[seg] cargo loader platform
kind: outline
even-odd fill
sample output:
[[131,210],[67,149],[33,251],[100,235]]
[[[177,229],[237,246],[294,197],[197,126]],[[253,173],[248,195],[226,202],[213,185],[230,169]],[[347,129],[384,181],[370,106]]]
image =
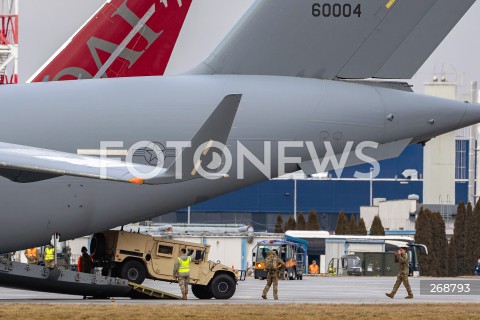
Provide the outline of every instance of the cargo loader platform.
[[92,274],[83,273],[66,269],[62,267],[56,267],[52,269],[43,266],[16,262],[0,258],[0,286],[17,289],[74,295],[79,295],[85,297],[100,298],[123,297],[129,297],[133,299],[181,299],[178,296],[129,282],[123,279]]

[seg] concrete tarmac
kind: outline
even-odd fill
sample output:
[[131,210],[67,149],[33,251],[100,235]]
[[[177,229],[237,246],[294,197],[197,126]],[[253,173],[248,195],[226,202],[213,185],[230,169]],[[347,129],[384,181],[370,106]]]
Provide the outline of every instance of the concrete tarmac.
[[[239,282],[235,295],[229,300],[198,300],[190,293],[187,301],[177,300],[131,300],[127,298],[121,298],[115,299],[115,303],[128,304],[209,304],[254,304],[267,303],[298,304],[304,303],[315,304],[362,304],[437,303],[480,303],[480,293],[473,295],[455,295],[451,296],[429,295],[420,295],[420,279],[436,280],[446,280],[446,278],[410,278],[410,283],[414,292],[414,299],[405,300],[406,292],[405,287],[401,286],[394,300],[385,297],[385,292],[390,292],[397,278],[391,277],[305,277],[301,280],[279,280],[279,301],[273,301],[273,288],[270,289],[267,300],[261,299],[261,294],[266,281],[249,278],[245,281]],[[36,303],[40,304],[49,303],[111,304],[113,300],[84,300],[83,297],[18,290],[6,288],[0,288],[0,304],[11,303]],[[146,280],[144,285],[178,295],[180,291],[178,284]]]

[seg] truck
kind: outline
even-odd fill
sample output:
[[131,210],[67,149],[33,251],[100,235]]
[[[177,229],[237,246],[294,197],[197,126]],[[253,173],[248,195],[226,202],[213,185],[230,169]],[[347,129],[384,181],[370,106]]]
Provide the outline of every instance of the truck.
[[399,271],[399,264],[394,261],[395,251],[404,246],[408,247],[407,253],[409,260],[409,276],[413,276],[416,272],[418,275],[420,271],[419,267],[418,256],[419,254],[428,255],[428,250],[425,245],[395,241],[387,241],[386,246],[388,252],[354,252],[343,255],[341,259],[341,266],[343,270],[343,274],[354,276],[396,276]]
[[285,262],[286,266],[283,274],[281,274],[282,278],[293,280],[295,279],[299,280],[303,280],[303,271],[305,264],[306,249],[301,244],[285,240],[265,240],[257,243],[252,252],[252,260],[254,264],[254,277],[261,280],[266,278],[265,261],[267,252],[275,249],[279,252],[279,257]]
[[245,275],[221,263],[208,260],[210,245],[180,241],[172,239],[159,237],[132,232],[111,230],[94,234],[90,244],[90,251],[96,268],[101,268],[102,275],[121,278],[133,283],[141,284],[146,278],[156,280],[170,282],[176,282],[173,273],[174,263],[180,255],[181,249],[187,249],[187,255],[192,257],[190,268],[190,283],[192,287],[192,292],[198,299],[229,299],[234,295],[238,281],[244,279]]

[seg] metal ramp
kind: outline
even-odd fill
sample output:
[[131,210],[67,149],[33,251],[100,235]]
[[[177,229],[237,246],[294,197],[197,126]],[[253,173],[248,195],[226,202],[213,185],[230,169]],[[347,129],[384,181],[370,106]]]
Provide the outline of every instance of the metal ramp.
[[17,289],[82,296],[85,297],[102,298],[121,297],[128,297],[134,299],[179,299],[178,296],[129,282],[124,279],[117,278],[93,274],[82,273],[66,269],[62,267],[56,267],[52,269],[38,265],[27,264],[11,261],[8,259],[0,257],[0,286]]
[[128,283],[133,289],[130,294],[131,299],[163,299],[176,300],[180,299],[180,297],[172,294],[151,288],[140,285],[135,283],[130,282]]

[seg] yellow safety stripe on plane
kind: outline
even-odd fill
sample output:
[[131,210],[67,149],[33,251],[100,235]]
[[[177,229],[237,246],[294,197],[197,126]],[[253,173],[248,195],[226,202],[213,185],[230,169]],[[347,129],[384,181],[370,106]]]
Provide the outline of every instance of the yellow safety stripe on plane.
[[396,1],[397,0],[388,0],[390,1],[386,4],[386,8],[389,9],[391,8]]
[[210,140],[204,150],[203,155],[205,155],[206,156],[214,141],[212,140]]
[[196,163],[192,171],[191,170],[191,175],[193,176],[197,173],[198,169],[200,166],[202,162],[200,159],[196,162]]

